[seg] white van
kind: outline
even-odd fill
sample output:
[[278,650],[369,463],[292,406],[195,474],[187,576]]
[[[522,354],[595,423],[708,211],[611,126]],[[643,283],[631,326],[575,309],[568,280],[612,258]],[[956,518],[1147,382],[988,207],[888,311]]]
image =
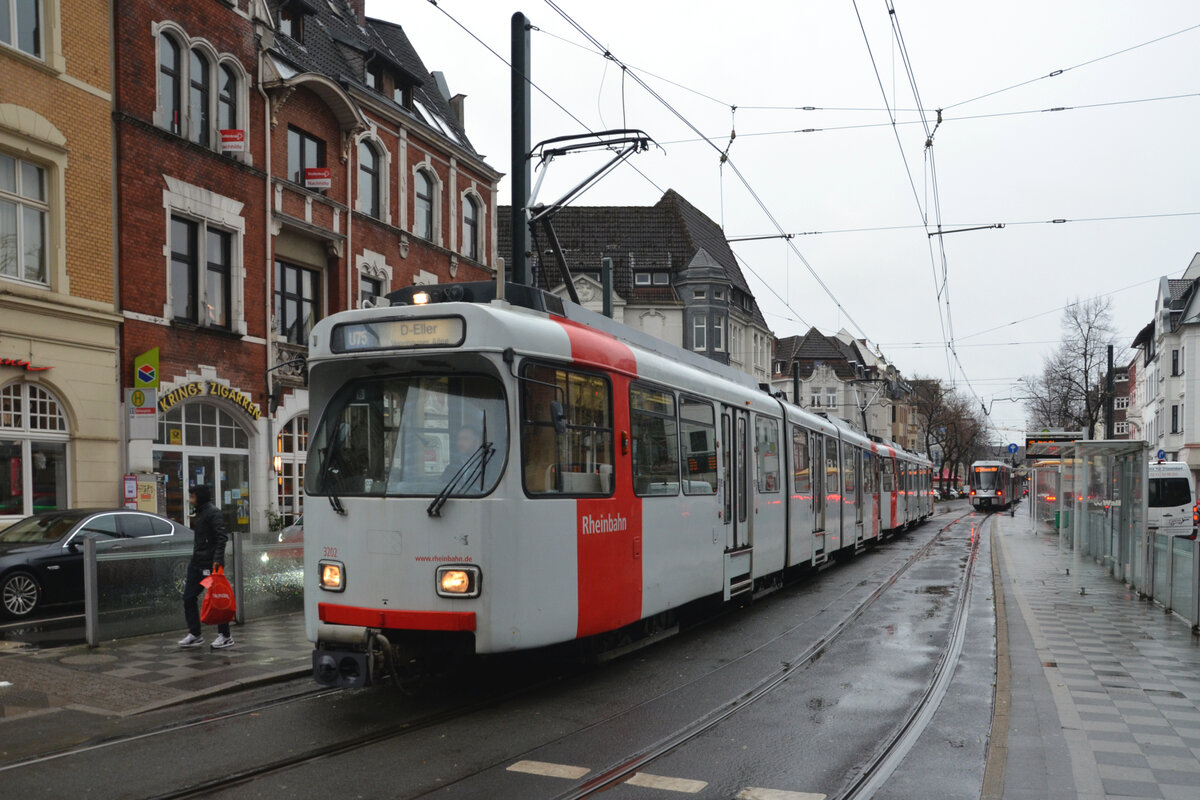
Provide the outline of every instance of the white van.
[[1194,479],[1188,466],[1182,462],[1163,462],[1149,463],[1149,478],[1147,527],[1150,531],[1181,536],[1194,536],[1196,531],[1194,513],[1196,503]]

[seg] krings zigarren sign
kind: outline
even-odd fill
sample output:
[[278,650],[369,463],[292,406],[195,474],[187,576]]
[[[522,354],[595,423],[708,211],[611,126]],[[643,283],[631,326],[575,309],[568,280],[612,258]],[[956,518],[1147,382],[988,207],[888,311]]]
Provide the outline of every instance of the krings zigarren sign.
[[214,381],[196,381],[184,385],[164,394],[158,402],[159,411],[165,413],[184,400],[204,396],[209,396],[223,398],[237,405],[247,412],[254,419],[258,421],[261,417],[261,411],[259,406],[251,400],[249,396],[237,390]]

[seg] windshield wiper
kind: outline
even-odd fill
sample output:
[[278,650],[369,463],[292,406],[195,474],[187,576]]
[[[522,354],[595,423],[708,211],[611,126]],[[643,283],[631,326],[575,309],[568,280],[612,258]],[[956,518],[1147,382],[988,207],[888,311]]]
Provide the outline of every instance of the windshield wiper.
[[339,451],[346,438],[346,433],[345,423],[341,423],[335,431],[330,444],[325,450],[325,459],[319,477],[319,484],[328,494],[330,505],[337,514],[346,516],[346,511],[337,494],[330,479],[331,475],[340,480],[340,470],[334,469],[333,465],[335,457],[344,467],[345,463]]
[[483,491],[484,471],[488,462],[495,451],[494,445],[490,442],[484,442],[476,450],[454,474],[430,504],[427,509],[427,514],[432,517],[440,517],[442,508],[450,496],[461,489],[465,489],[478,479],[480,484],[480,490]]

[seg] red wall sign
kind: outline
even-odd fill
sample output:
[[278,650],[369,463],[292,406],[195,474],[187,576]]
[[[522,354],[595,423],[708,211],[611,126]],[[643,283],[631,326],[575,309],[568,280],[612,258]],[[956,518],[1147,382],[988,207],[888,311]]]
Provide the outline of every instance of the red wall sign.
[[327,189],[331,188],[332,169],[328,167],[310,167],[305,169],[305,187],[311,189]]
[[42,371],[51,369],[51,367],[41,367],[33,366],[30,362],[26,360],[7,358],[0,358],[0,366],[21,368],[27,371]]
[[221,147],[221,152],[245,152],[246,146],[245,131],[240,129],[220,129]]

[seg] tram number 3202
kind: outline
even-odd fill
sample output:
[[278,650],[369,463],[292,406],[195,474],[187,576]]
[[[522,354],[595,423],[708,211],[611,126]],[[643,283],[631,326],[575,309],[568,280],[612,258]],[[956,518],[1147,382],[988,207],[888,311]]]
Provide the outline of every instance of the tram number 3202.
[[323,553],[325,558],[337,558],[337,547],[324,546]]

